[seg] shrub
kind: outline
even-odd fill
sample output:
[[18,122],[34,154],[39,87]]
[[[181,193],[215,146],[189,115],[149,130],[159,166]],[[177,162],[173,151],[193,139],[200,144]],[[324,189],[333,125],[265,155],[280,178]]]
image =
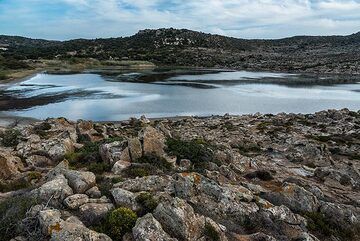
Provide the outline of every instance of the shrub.
[[266,170],[259,170],[252,172],[245,175],[246,178],[251,179],[257,178],[263,181],[268,181],[273,180],[273,178],[270,172]]
[[110,212],[107,216],[105,221],[99,226],[94,228],[95,230],[106,234],[111,237],[114,241],[118,241],[122,240],[123,235],[127,233],[128,232],[130,232],[135,225],[137,218],[137,217],[136,213],[131,210],[127,208],[121,207]]
[[3,146],[8,147],[13,147],[17,145],[19,143],[20,131],[15,129],[8,129],[10,130],[6,130],[2,135],[1,134],[2,140],[1,142]]
[[25,217],[28,210],[33,206],[37,204],[37,200],[35,198],[28,196],[18,196],[9,198],[2,202],[0,202],[0,240],[9,240],[14,237],[21,234],[21,230],[19,230],[20,223]]
[[183,159],[188,159],[194,164],[195,168],[201,167],[209,162],[214,161],[214,156],[213,152],[210,148],[210,145],[201,139],[197,139],[189,141],[185,141],[177,139],[168,138],[166,142],[167,148],[168,153],[176,156],[178,160]]
[[88,168],[88,170],[96,174],[102,174],[102,173],[111,171],[111,165],[107,163],[101,162],[97,162],[95,163],[91,163]]
[[152,168],[148,167],[139,167],[131,166],[124,170],[124,173],[127,177],[132,178],[148,176],[152,173]]
[[29,188],[31,185],[32,184],[23,178],[20,179],[16,180],[8,182],[9,183],[4,183],[0,182],[0,192],[6,193],[5,192],[15,191],[21,189]]
[[153,155],[145,155],[138,159],[136,162],[140,163],[144,163],[151,164],[151,165],[156,167],[162,170],[169,170],[173,167],[172,166],[168,161],[167,162],[164,158]]
[[8,77],[4,72],[0,71],[0,80],[6,80]]
[[140,194],[136,197],[136,198],[137,203],[141,206],[141,208],[139,212],[138,211],[139,216],[142,216],[148,213],[150,213],[157,207],[158,203],[158,202],[150,193],[144,192]]
[[46,131],[51,129],[51,125],[48,123],[46,122],[44,122],[35,126],[34,127],[33,129],[35,134],[36,134],[42,137],[46,137]]
[[205,235],[209,240],[214,241],[220,241],[220,236],[218,232],[217,232],[213,226],[208,223],[206,223],[205,226]]

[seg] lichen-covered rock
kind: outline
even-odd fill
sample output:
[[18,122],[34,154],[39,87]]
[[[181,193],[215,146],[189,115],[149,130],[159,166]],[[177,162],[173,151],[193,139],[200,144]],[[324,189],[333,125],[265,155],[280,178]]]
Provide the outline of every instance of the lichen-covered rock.
[[73,190],[71,188],[68,184],[68,180],[62,175],[59,175],[50,181],[45,183],[37,189],[36,189],[32,192],[39,197],[43,202],[49,202],[51,205],[56,206],[61,206],[64,199],[69,196],[73,194]]
[[32,155],[25,159],[25,161],[28,166],[35,167],[47,167],[53,165],[53,161],[45,156],[37,155]]
[[77,209],[82,205],[88,202],[89,201],[89,197],[87,195],[83,194],[73,194],[75,195],[68,196],[64,201],[65,206],[69,208],[70,209]]
[[266,199],[272,203],[276,205],[284,205],[288,207],[295,212],[316,212],[319,207],[319,201],[312,193],[297,185],[292,183],[284,183],[284,184],[281,190],[272,192],[266,192],[261,194],[262,197]]
[[203,234],[205,226],[205,218],[195,213],[192,207],[183,200],[178,198],[174,198],[174,199],[162,202],[158,205],[154,212],[154,216],[161,224],[164,230],[172,236],[177,238],[180,240],[198,240]]
[[78,136],[83,140],[89,141],[93,142],[102,140],[104,138],[103,133],[99,133],[98,131],[94,129],[94,123],[91,121],[79,120],[76,125],[76,128]]
[[96,176],[91,172],[80,171],[70,170],[66,170],[64,173],[65,177],[69,180],[69,184],[73,189],[75,193],[84,193],[89,189],[96,185]]
[[72,220],[66,221],[62,220],[60,212],[57,210],[44,210],[39,212],[39,222],[45,236],[49,237],[51,241],[81,241],[79,240],[86,241],[112,241],[108,236],[104,234],[98,233],[89,229],[82,224],[78,222],[73,222]]
[[160,223],[155,219],[151,213],[149,213],[142,217],[137,220],[136,223],[135,227],[132,229],[132,233],[135,241],[156,241],[160,240],[165,241],[175,241],[176,239],[170,237],[163,229]]
[[[126,148],[126,142],[114,141],[116,142],[102,144],[99,149],[99,152],[101,157],[104,162],[111,164],[113,164],[118,161],[122,160],[122,159],[121,158],[125,156],[128,151],[128,148],[127,150],[123,150]],[[123,160],[124,161],[130,161],[128,160]],[[125,159],[129,159],[131,158],[127,158]]]
[[87,225],[95,225],[102,221],[105,217],[107,213],[113,209],[114,209],[114,205],[111,203],[86,203],[79,207],[79,216],[82,222]]
[[128,141],[128,145],[130,156],[132,161],[136,161],[138,159],[142,157],[142,146],[140,140],[137,138],[130,138]]
[[133,210],[135,210],[139,209],[139,205],[137,204],[136,199],[137,195],[129,191],[119,188],[115,188],[111,190],[111,193],[117,206],[124,206]]
[[326,220],[327,220],[335,226],[339,226],[343,228],[345,230],[352,230],[356,228],[356,227],[360,227],[360,208],[349,205],[331,203],[327,202],[322,202],[320,209],[320,212],[325,215]]
[[86,191],[85,194],[89,196],[91,198],[100,198],[101,196],[101,192],[97,186],[95,186],[91,188]]
[[161,132],[150,126],[146,126],[148,127],[143,128],[141,132],[139,134],[140,139],[142,139],[143,143],[143,151],[145,155],[150,155],[155,154],[153,155],[161,156],[165,154],[164,150],[165,146],[165,137]]
[[126,180],[122,182],[115,184],[114,187],[119,187],[126,190],[133,192],[142,192],[140,191],[157,192],[165,191],[172,194],[173,190],[173,185],[172,181],[173,181],[172,177],[167,175],[159,176],[151,175],[153,176],[147,176],[140,178]]
[[124,170],[131,166],[131,163],[126,161],[121,160],[119,161],[118,161],[113,165],[112,172],[117,175],[120,175],[122,172]]
[[1,152],[0,155],[0,179],[4,180],[9,179],[15,178],[17,174],[21,174],[19,173],[24,170],[24,166],[20,158],[12,155],[11,153],[7,152]]

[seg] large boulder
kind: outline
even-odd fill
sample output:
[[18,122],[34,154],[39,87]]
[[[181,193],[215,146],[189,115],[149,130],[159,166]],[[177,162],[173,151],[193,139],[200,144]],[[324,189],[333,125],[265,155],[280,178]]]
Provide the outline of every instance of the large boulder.
[[128,141],[128,146],[130,154],[131,159],[132,161],[136,161],[138,159],[142,157],[142,146],[140,140],[137,138],[130,138]]
[[62,175],[59,175],[50,181],[45,183],[37,189],[33,190],[33,193],[39,197],[43,202],[49,202],[50,205],[55,206],[61,206],[64,199],[69,196],[73,194],[73,190],[71,188],[68,184],[68,180]]
[[151,213],[149,213],[142,217],[137,220],[136,223],[135,227],[132,229],[132,233],[135,241],[156,241],[160,240],[165,241],[175,241],[176,239],[170,237],[163,229],[160,223],[155,219]]
[[82,205],[88,202],[89,201],[89,197],[87,195],[83,194],[73,194],[75,195],[68,196],[64,201],[65,206],[69,208],[70,209],[77,209]]
[[195,213],[192,207],[183,200],[178,198],[173,198],[175,199],[165,201],[160,203],[157,207],[154,212],[154,217],[159,221],[166,232],[180,240],[197,240],[203,236],[205,225],[205,218]]
[[163,175],[165,176],[158,176],[155,175],[151,176],[147,176],[139,178],[126,180],[122,182],[115,184],[114,187],[119,187],[126,190],[133,192],[139,192],[143,191],[152,192],[163,192],[163,191],[171,193],[173,192],[173,180],[171,176]]
[[360,208],[349,205],[331,203],[327,202],[323,202],[320,208],[320,211],[325,217],[330,222],[335,226],[340,226],[342,229],[347,230],[351,230],[357,227],[360,227]]
[[39,212],[39,223],[41,228],[44,235],[50,238],[51,241],[77,241],[81,240],[84,241],[112,241],[108,236],[104,234],[98,233],[87,228],[80,222],[76,219],[72,219],[70,218],[65,221],[61,219],[61,213],[57,210],[44,210]]
[[130,156],[128,148],[126,147],[126,143],[124,140],[123,142],[119,141],[114,141],[116,142],[102,144],[99,149],[99,152],[101,157],[103,161],[109,163],[109,164],[113,164],[121,160],[130,162]]
[[6,180],[7,179],[11,179],[13,178],[22,171],[23,171],[24,167],[22,162],[20,158],[12,155],[11,153],[7,152],[1,152],[0,155],[0,179]]
[[263,192],[260,196],[267,200],[276,205],[284,205],[288,207],[295,212],[316,212],[319,207],[319,201],[312,193],[297,185],[292,183],[284,183],[281,189],[276,191],[270,192]]
[[111,203],[86,203],[79,207],[79,213],[81,221],[82,221],[87,225],[95,225],[99,223],[106,217],[107,213],[113,209],[114,209],[114,205]]
[[139,134],[139,136],[143,143],[143,149],[144,155],[152,155],[163,156],[165,153],[164,149],[165,147],[165,137],[161,132],[150,126],[146,126],[148,127],[143,128]]
[[84,193],[89,189],[95,186],[96,184],[96,176],[92,172],[80,171],[70,170],[66,170],[64,173],[65,177],[69,180],[69,184],[73,189],[75,193]]
[[137,195],[129,191],[119,188],[115,188],[111,190],[111,193],[117,206],[124,206],[133,210],[138,210],[139,208],[139,206],[136,200]]

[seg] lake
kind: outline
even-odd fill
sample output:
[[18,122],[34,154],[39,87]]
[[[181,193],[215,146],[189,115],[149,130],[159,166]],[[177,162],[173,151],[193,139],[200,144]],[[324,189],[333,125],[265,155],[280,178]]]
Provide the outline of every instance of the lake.
[[201,71],[140,72],[129,72],[109,75],[103,74],[89,73],[62,75],[39,74],[23,82],[0,86],[0,110],[2,114],[43,119],[49,117],[65,117],[72,120],[81,119],[90,119],[96,121],[116,121],[144,115],[148,117],[167,117],[191,115],[206,116],[211,115],[260,113],[311,113],[326,109],[336,109],[347,108],[354,110],[360,110],[360,83],[355,81],[350,82],[338,81],[334,84],[322,77],[313,77],[282,73],[253,72],[241,71],[203,70]]

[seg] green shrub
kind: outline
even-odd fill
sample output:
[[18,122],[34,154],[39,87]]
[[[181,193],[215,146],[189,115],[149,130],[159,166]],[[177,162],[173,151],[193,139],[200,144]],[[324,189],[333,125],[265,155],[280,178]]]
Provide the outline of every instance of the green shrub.
[[42,137],[46,137],[47,134],[46,131],[51,129],[51,125],[49,123],[45,122],[42,123],[35,126],[34,127],[33,129],[34,133]]
[[124,170],[124,173],[127,177],[131,178],[142,177],[151,175],[152,171],[152,168],[148,167],[139,167],[131,166]]
[[3,193],[28,188],[31,186],[31,183],[23,178],[20,179],[11,181],[7,183],[4,183],[0,182],[0,192],[4,192]]
[[38,180],[42,178],[42,174],[39,172],[33,171],[29,173],[28,174],[28,178],[31,180]]
[[0,71],[0,80],[4,80],[8,79],[8,77],[6,73],[2,71]]
[[37,200],[35,198],[28,196],[18,196],[9,198],[2,202],[0,202],[0,240],[9,240],[21,234],[21,230],[19,228],[21,220],[25,218],[27,211],[33,206],[37,204]]
[[135,225],[137,218],[137,217],[136,213],[131,210],[127,208],[121,207],[110,212],[107,216],[105,221],[99,226],[94,228],[95,230],[106,234],[111,237],[114,241],[118,241],[122,240],[123,235],[127,233],[127,232],[131,232],[132,229]]
[[210,145],[201,139],[197,139],[189,141],[185,141],[177,139],[168,138],[166,142],[167,148],[168,153],[177,157],[177,160],[185,159],[189,159],[194,164],[195,168],[202,167],[209,162],[214,162],[214,156],[213,152],[210,147]]
[[1,142],[3,146],[8,147],[13,147],[19,144],[19,138],[21,134],[19,130],[13,129],[8,129],[10,130],[6,130],[3,134],[2,132],[1,138],[2,136],[2,140]]
[[158,203],[158,202],[150,193],[144,192],[140,194],[136,197],[136,198],[137,203],[141,206],[141,208],[139,212],[138,211],[139,216],[142,216],[148,213],[150,213],[157,207]]
[[170,170],[172,167],[172,165],[167,161],[164,158],[153,155],[147,155],[143,156],[137,160],[136,161],[136,162],[141,163],[145,163],[150,164],[153,166],[162,170]]
[[209,240],[214,241],[220,241],[220,236],[218,232],[217,232],[213,226],[207,223],[205,225],[205,235]]
[[97,163],[92,163],[88,166],[88,170],[96,174],[102,174],[102,173],[111,171],[111,165],[107,163],[101,162],[95,162]]
[[257,156],[261,151],[261,149],[259,145],[255,143],[245,143],[241,145],[237,145],[236,147],[242,155],[250,157]]

